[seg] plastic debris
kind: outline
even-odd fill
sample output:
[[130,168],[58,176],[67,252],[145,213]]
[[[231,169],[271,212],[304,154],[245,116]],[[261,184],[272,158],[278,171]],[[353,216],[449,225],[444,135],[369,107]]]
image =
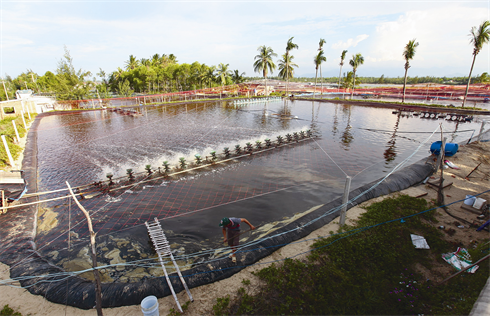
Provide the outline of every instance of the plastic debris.
[[453,169],[460,169],[458,166],[448,160],[446,160],[444,161],[446,165]]
[[[460,248],[459,246],[456,251],[451,253],[442,254],[442,259],[449,263],[450,264],[459,271],[466,268],[472,264],[471,256],[469,254],[465,248]],[[471,273],[475,273],[479,267],[480,266],[476,265],[465,271]]]
[[430,249],[430,248],[425,238],[422,236],[411,234],[410,234],[412,241],[412,242],[416,249]]

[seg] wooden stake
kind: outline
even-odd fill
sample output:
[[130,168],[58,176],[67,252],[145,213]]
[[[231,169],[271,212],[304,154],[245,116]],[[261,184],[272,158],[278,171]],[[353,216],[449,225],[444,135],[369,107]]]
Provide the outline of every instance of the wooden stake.
[[469,176],[481,165],[481,161],[465,178],[467,180],[469,180]]
[[87,220],[90,236],[92,255],[92,264],[94,276],[96,283],[95,287],[96,293],[96,307],[98,316],[103,316],[102,309],[101,286],[101,282],[99,272],[97,268],[96,270],[97,264],[96,255],[95,238],[95,234],[93,230],[92,223],[90,215],[86,210],[80,203],[75,196],[68,182],[66,180],[67,187],[75,202],[79,207],[84,214]]

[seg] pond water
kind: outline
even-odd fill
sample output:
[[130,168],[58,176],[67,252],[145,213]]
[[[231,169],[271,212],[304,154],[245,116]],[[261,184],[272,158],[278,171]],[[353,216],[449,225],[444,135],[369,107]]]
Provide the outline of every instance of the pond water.
[[[66,180],[74,187],[106,180],[106,173],[112,173],[122,183],[126,181],[126,170],[130,168],[137,172],[144,172],[146,164],[157,170],[167,160],[174,169],[182,156],[190,163],[194,160],[194,155],[209,156],[214,149],[220,155],[227,146],[232,151],[236,144],[243,145],[268,138],[274,141],[278,135],[309,130],[319,137],[222,164],[212,165],[177,176],[158,180],[80,201],[90,211],[101,249],[106,252],[118,248],[128,261],[150,255],[144,222],[156,218],[160,220],[170,242],[182,252],[191,253],[221,246],[222,235],[218,223],[223,216],[246,218],[255,225],[263,227],[242,238],[247,239],[257,238],[272,226],[279,226],[296,215],[335,199],[343,193],[346,175],[352,177],[351,190],[382,177],[396,165],[414,153],[418,146],[441,124],[448,142],[461,142],[478,133],[483,118],[476,116],[472,122],[458,123],[441,119],[435,120],[399,116],[392,113],[392,109],[318,102],[279,101],[251,103],[235,106],[232,101],[144,107],[133,108],[141,115],[130,116],[110,111],[88,111],[42,117],[37,131],[38,153],[38,191],[50,191],[66,188]],[[66,200],[45,203],[39,217],[39,227],[36,242],[41,252],[61,265],[80,253],[66,250],[69,242],[76,249],[87,245],[88,236],[83,214]],[[428,156],[430,144],[441,137],[439,132],[410,159],[412,163]],[[54,193],[43,198],[54,197]]]

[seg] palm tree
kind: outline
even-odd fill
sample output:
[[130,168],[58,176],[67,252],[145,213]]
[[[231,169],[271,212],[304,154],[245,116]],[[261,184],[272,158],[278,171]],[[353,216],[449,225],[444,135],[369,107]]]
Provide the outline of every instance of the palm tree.
[[258,48],[259,54],[254,57],[255,61],[253,65],[255,72],[262,72],[263,76],[265,80],[265,93],[267,96],[267,77],[268,71],[272,72],[277,68],[272,59],[272,57],[278,56],[273,51],[271,47],[267,47],[264,45]]
[[420,44],[417,42],[415,42],[415,39],[409,41],[405,47],[403,54],[404,57],[406,62],[404,67],[405,69],[405,73],[403,90],[403,94],[402,103],[406,102],[405,101],[405,95],[407,79],[407,74],[408,70],[410,67],[409,61],[414,58],[416,48]]
[[[319,42],[319,49],[317,50],[322,51],[323,51],[323,46],[326,42],[325,40],[321,38]],[[320,63],[320,71],[321,85],[321,89],[323,95],[323,81],[322,77],[321,62]],[[325,59],[324,61],[326,61],[326,56]],[[316,87],[315,88],[316,90]]]
[[[227,80],[226,79],[231,76],[231,71],[228,69],[229,65],[230,64],[226,64],[220,63],[216,71],[216,78],[218,82],[219,80],[222,86],[222,92],[224,89],[224,85],[225,85]],[[221,92],[220,95],[221,97]]]
[[160,55],[157,53],[153,55],[151,61],[152,66],[156,66],[160,65]]
[[240,74],[239,70],[234,70],[231,76],[232,80],[235,84],[239,84],[241,83],[245,80],[244,75],[245,77],[245,72],[243,72]]
[[285,54],[281,56],[283,57],[283,59],[278,61],[279,69],[279,75],[282,79],[293,78],[294,76],[294,71],[293,67],[298,67],[298,65],[293,62],[294,56]]
[[[286,47],[286,55],[284,59],[287,63],[285,68],[289,70],[290,68],[288,64],[292,57],[292,55],[290,59],[289,52],[293,49],[298,49],[299,46],[298,45],[293,43],[292,41],[294,37],[291,37],[288,41]],[[289,75],[289,71],[287,71],[286,74],[286,95],[288,95],[288,87]]]
[[340,69],[339,76],[339,80],[338,87],[340,88],[341,77],[341,73],[342,67],[343,66],[346,54],[348,52],[347,50],[343,50],[342,55],[341,53]]
[[168,61],[169,59],[170,63],[178,63],[176,56],[173,54],[169,54],[168,57]]
[[206,69],[206,73],[205,74],[204,79],[207,84],[209,88],[211,88],[213,80],[215,79],[214,73],[215,71],[215,66],[211,66]]
[[473,59],[466,88],[465,95],[463,100],[462,107],[464,107],[469,89],[469,85],[471,80],[471,76],[476,57],[481,50],[484,44],[489,42],[490,38],[490,21],[486,20],[478,28],[473,26],[469,34],[471,37],[470,43],[474,45],[473,55]]
[[130,55],[129,58],[129,60],[125,62],[126,66],[126,70],[128,71],[134,69],[138,66],[138,61],[134,55]]
[[320,50],[316,56],[315,56],[313,61],[314,61],[316,71],[315,82],[315,90],[313,91],[316,91],[317,80],[318,70],[321,66],[321,63],[326,61],[327,60],[325,56],[324,55],[324,51],[322,50]]
[[140,64],[144,66],[145,66],[148,70],[151,65],[151,61],[149,59],[143,58],[140,60]]
[[351,93],[351,99],[352,99],[355,87],[355,80],[357,67],[363,64],[364,62],[364,57],[359,53],[355,54],[357,55],[353,55],[352,59],[349,62],[349,63],[353,68],[353,85]]

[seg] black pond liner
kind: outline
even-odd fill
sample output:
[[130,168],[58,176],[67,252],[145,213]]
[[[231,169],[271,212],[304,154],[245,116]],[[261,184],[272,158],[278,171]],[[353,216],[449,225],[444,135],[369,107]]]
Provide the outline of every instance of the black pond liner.
[[[54,265],[35,250],[35,244],[33,240],[37,207],[32,206],[22,209],[15,209],[1,217],[3,224],[8,224],[10,220],[17,221],[17,227],[24,224],[24,230],[16,235],[2,235],[2,231],[9,231],[2,228],[0,234],[3,250],[0,261],[11,266],[10,275],[12,279],[28,276],[43,275],[39,278],[20,281],[21,285],[33,294],[41,295],[53,302],[85,309],[95,308],[95,287],[93,282],[79,277],[54,276],[55,273],[65,273],[63,269]],[[274,232],[275,237],[267,239],[253,245],[242,248],[237,255],[239,260],[235,265],[228,257],[181,272],[188,286],[192,288],[211,283],[227,278],[272,253],[278,249],[277,245],[284,245],[295,241],[306,236],[313,231],[329,223],[340,214],[340,210],[322,217],[321,216],[340,206],[342,202],[342,196]],[[139,305],[145,296],[154,295],[160,298],[172,294],[164,276],[144,279],[134,283],[102,283],[102,304],[103,308],[133,305]],[[405,189],[421,182],[434,172],[434,168],[425,158],[394,173],[373,189],[359,197],[353,204],[359,204],[370,199]],[[25,149],[23,165],[28,183],[29,192],[37,192],[37,139],[36,130],[39,122],[37,118],[32,125],[28,135],[29,147]],[[350,192],[349,199],[354,198],[380,181],[376,180]],[[170,279],[176,292],[181,292],[184,288],[177,275],[172,273]],[[320,219],[307,226],[302,226],[320,217]],[[39,117],[60,113],[39,114]],[[36,201],[32,197],[28,202]],[[460,146],[467,143],[461,141]],[[483,133],[486,138],[489,133]]]
[[[271,254],[278,249],[276,245],[288,244],[306,236],[313,231],[330,222],[339,215],[340,210],[326,216],[305,227],[301,227],[307,223],[340,206],[342,202],[341,197],[273,232],[276,236],[250,246],[242,248],[239,254],[239,266],[226,257],[217,261],[203,264],[197,267],[181,272],[188,286],[192,288],[211,283],[227,278],[238,272],[246,267]],[[29,290],[33,294],[38,294],[55,303],[64,304],[84,309],[91,309],[95,307],[95,287],[93,282],[79,277],[54,276],[21,281],[21,285]],[[164,277],[146,278],[136,283],[102,283],[102,304],[103,308],[131,305],[139,305],[146,296],[153,295],[160,298],[172,294]],[[356,200],[355,205],[370,199],[405,189],[420,182],[429,176],[434,170],[432,164],[425,164],[426,158],[391,175],[375,188],[366,193]],[[44,275],[65,272],[61,268],[53,265],[47,260],[31,250],[24,249],[23,256],[30,254],[29,260],[22,261],[11,268],[11,278],[17,278],[25,276]],[[172,273],[170,278],[175,291],[179,292],[185,290],[176,273]],[[350,199],[357,196],[377,183],[379,179],[350,192]]]

